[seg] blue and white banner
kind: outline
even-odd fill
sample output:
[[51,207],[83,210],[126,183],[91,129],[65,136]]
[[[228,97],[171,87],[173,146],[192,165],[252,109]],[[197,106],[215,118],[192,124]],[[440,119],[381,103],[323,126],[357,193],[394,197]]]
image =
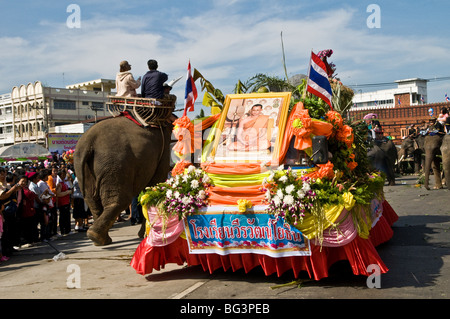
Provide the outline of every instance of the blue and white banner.
[[198,213],[187,217],[185,221],[185,233],[188,241],[190,253],[197,254],[215,253],[222,255],[247,253],[262,254],[274,257],[301,256],[307,256],[311,255],[309,242],[298,229],[288,223],[284,223],[282,218],[276,219],[273,215],[267,214],[265,210],[267,206],[261,205],[248,210],[244,213],[239,212],[237,206],[214,206],[205,208]]

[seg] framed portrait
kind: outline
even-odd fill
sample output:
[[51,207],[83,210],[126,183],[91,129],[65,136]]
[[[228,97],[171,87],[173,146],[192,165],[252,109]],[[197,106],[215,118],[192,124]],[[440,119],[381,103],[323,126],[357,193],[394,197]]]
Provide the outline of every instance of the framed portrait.
[[216,162],[254,162],[258,161],[263,162],[278,158],[280,146],[283,136],[288,114],[289,105],[291,97],[291,92],[282,92],[280,93],[267,93],[235,94],[227,95],[225,101],[221,116],[219,120],[211,155]]

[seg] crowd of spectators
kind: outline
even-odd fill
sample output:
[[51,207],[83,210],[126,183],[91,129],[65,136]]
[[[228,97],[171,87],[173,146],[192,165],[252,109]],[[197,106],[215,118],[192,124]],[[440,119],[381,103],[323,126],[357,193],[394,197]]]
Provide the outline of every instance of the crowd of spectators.
[[[78,181],[72,165],[60,159],[51,161],[39,162],[31,165],[15,166],[1,165],[0,171],[0,262],[6,261],[17,251],[23,247],[28,247],[40,242],[44,242],[76,232],[83,232],[87,230],[90,224],[91,214],[84,200],[78,185]],[[72,217],[75,222],[72,230]]]

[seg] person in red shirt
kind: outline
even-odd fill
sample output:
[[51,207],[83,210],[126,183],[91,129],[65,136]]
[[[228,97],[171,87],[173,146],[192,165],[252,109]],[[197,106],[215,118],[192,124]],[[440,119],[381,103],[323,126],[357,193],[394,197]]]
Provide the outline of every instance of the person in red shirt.
[[22,231],[22,236],[25,241],[24,245],[31,245],[38,241],[39,237],[38,226],[38,217],[34,206],[37,195],[28,188],[29,181],[28,176],[24,175],[19,177],[19,184],[21,188],[18,192],[18,198],[20,198],[20,202],[18,199],[19,208],[18,206],[18,213],[21,231]]
[[71,195],[73,193],[73,189],[69,188],[66,182],[66,177],[67,173],[65,169],[58,169],[58,176],[60,177],[61,181],[57,183],[56,188],[56,193],[59,211],[60,215],[59,222],[61,235],[66,235],[70,233],[71,229],[71,217],[70,213]]

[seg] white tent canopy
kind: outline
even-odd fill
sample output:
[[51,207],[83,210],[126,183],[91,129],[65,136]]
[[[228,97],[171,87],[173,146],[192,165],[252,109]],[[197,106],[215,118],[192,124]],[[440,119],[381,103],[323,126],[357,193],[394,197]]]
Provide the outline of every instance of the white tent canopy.
[[0,148],[0,159],[4,161],[11,161],[25,159],[34,160],[47,158],[51,157],[51,153],[44,147],[38,144],[32,143],[20,143],[15,145],[5,146]]

